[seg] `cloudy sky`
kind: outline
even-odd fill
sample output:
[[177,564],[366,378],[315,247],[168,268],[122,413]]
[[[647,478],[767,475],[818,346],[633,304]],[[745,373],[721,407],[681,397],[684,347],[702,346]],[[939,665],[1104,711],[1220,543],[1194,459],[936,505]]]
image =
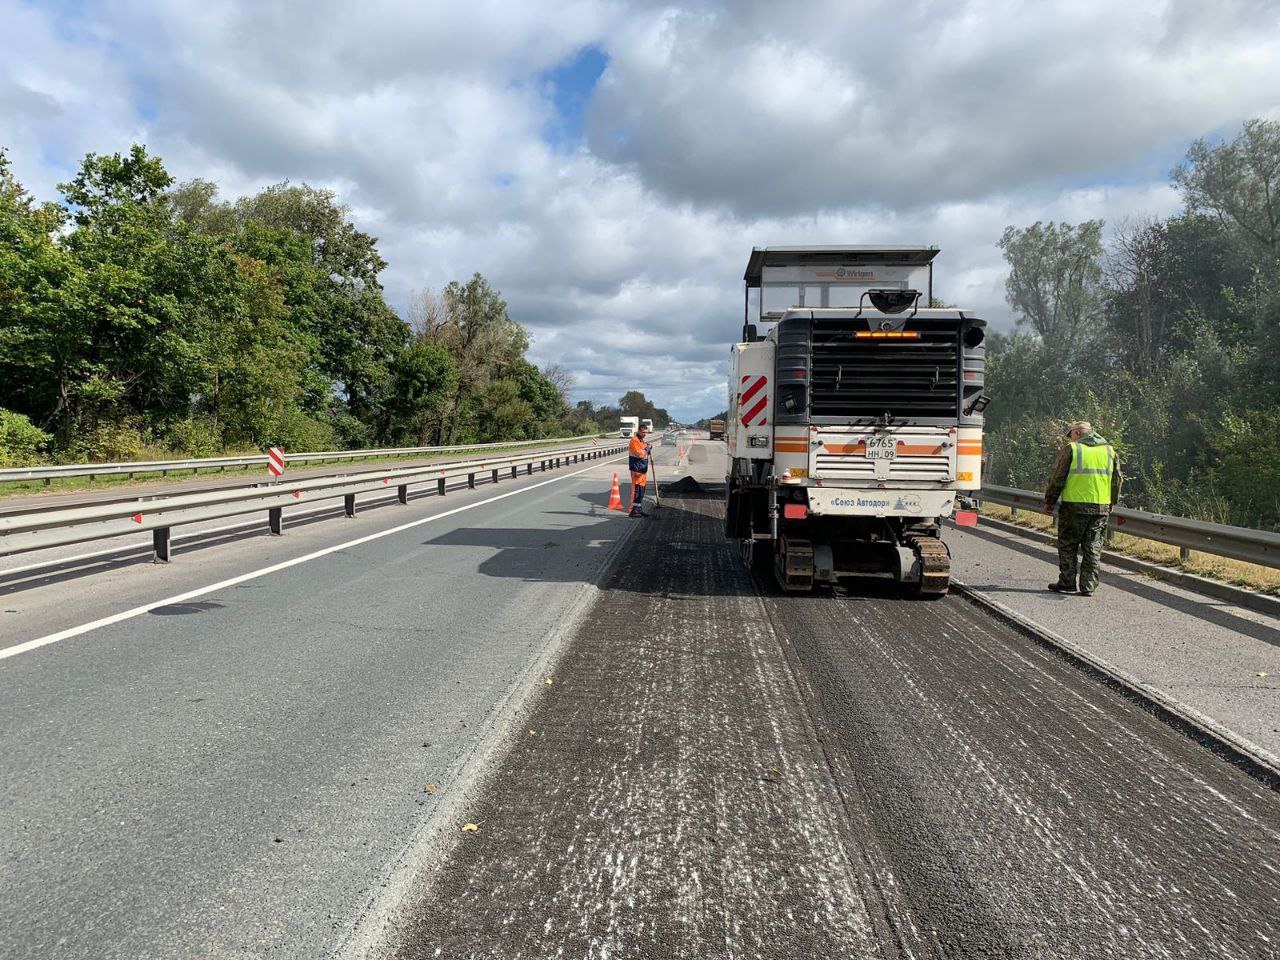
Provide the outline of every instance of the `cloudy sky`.
[[1246,117],[1280,115],[1280,4],[1273,0],[1008,2],[825,0],[667,4],[620,0],[361,2],[0,0],[0,145],[8,146],[17,175],[38,196],[49,199],[87,151],[113,152],[143,141],[179,179],[206,176],[230,199],[286,178],[331,187],[350,205],[360,226],[381,238],[389,297],[401,309],[415,293],[481,271],[534,333],[534,359],[560,362],[577,374],[577,396],[608,401],[634,386],[685,419],[723,408],[725,348],[741,324],[741,273],[751,246],[821,242],[937,244],[936,292],[1008,328],[997,239],[1006,224],[1172,213],[1179,205],[1166,176],[1193,138],[1230,135]]

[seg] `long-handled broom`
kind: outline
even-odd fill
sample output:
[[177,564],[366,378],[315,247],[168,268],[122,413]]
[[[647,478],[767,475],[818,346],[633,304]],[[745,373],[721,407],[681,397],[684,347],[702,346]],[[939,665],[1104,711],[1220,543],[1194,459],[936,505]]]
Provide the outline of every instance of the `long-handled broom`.
[[649,464],[651,473],[653,477],[654,493],[654,510],[661,508],[659,484],[656,468],[656,464],[651,454]]

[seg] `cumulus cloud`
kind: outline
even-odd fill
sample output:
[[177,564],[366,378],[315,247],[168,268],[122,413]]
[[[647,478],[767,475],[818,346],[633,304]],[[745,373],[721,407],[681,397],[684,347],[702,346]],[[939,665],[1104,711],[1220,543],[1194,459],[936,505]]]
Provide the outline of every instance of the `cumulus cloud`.
[[1114,3],[813,2],[785,7],[763,2],[651,4],[638,0],[447,4],[222,2],[120,3],[47,7],[0,0],[0,109],[17,173],[44,197],[87,151],[120,150],[142,140],[180,177],[208,176],[231,197],[286,178],[334,188],[382,244],[389,297],[402,308],[416,292],[482,272],[534,333],[534,358],[573,370],[580,396],[606,401],[635,386],[686,418],[723,406],[726,346],[741,325],[741,273],[752,245],[834,242],[938,244],[937,293],[1008,325],[996,239],[1006,223],[1170,213],[1178,204],[1165,176],[1191,139],[1276,110],[1280,76],[1280,11],[1267,0],[1199,4],[1184,0]]
[[627,21],[611,47],[612,58],[591,111],[591,149],[606,159],[635,168],[647,183],[672,198],[725,207],[745,217],[881,206],[900,209],[979,198],[1014,187],[1064,187],[1077,181],[1151,168],[1153,162],[1191,137],[1272,108],[1280,85],[1280,7],[1264,3],[1215,5],[1211,24],[1187,3],[935,3],[916,5],[830,1],[798,5],[781,15],[776,4],[737,3],[714,9],[662,9]]

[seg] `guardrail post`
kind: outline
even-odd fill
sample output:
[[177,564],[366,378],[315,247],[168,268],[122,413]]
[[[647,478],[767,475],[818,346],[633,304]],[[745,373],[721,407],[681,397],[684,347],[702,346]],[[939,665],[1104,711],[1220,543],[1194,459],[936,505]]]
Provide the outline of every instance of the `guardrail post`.
[[398,492],[398,502],[403,505],[408,505],[408,484],[403,484],[398,486],[397,490]]
[[171,554],[171,531],[169,527],[162,527],[153,529],[153,562],[160,563],[169,563]]
[[279,536],[283,535],[283,508],[279,507],[269,508],[268,517],[269,533],[275,536]]
[[499,470],[495,467],[492,471],[492,482],[495,484],[499,482]]
[[352,518],[356,517],[355,500],[355,493],[344,494],[344,507],[345,517]]
[[540,461],[539,467],[541,472],[545,472],[547,468],[547,461],[544,459]]
[[468,473],[468,489],[475,489],[475,473]]
[[532,461],[526,465],[526,475],[532,475],[533,471],[533,466]]
[[517,478],[518,474],[518,467],[512,464],[511,471],[511,475],[512,479]]
[[437,480],[438,495],[442,496],[446,495],[446,479],[442,477]]

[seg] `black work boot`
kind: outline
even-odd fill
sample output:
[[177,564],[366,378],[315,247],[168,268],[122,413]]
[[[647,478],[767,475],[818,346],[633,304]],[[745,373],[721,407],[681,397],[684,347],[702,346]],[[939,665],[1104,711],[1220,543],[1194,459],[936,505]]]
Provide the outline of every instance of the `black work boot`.
[[1059,582],[1055,582],[1048,585],[1048,590],[1057,593],[1077,593],[1076,585],[1065,585]]

